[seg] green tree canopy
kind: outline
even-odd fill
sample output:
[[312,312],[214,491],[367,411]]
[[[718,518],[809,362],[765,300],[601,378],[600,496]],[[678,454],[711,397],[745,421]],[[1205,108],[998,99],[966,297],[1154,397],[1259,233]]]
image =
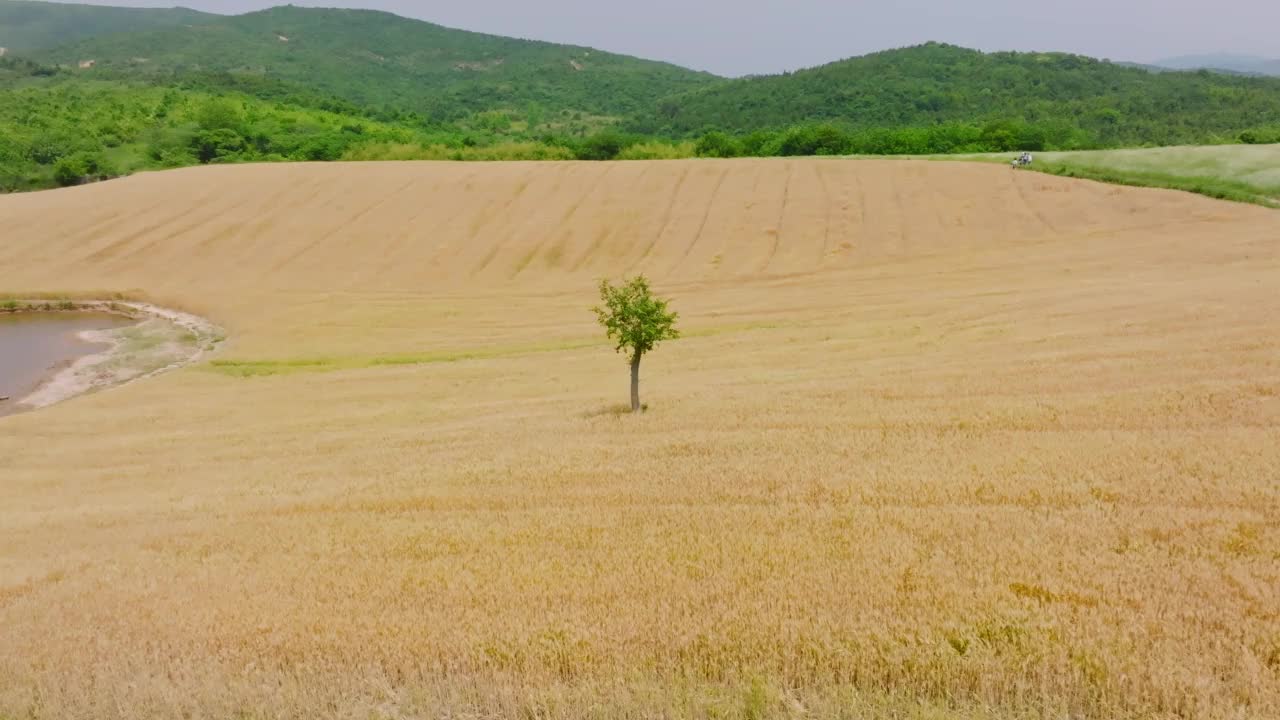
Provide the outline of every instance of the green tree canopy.
[[240,109],[235,102],[227,98],[215,98],[206,102],[196,113],[196,120],[204,131],[230,130],[238,130],[243,122]]
[[669,310],[668,301],[654,296],[646,277],[640,275],[615,287],[607,278],[600,283],[601,304],[593,309],[599,322],[606,330],[608,337],[616,342],[616,352],[628,354],[631,366],[631,410],[638,413],[641,408],[639,397],[639,367],[642,356],[663,341],[680,337],[675,325],[679,314]]
[[203,163],[210,163],[223,158],[231,157],[243,151],[246,146],[244,139],[232,129],[223,128],[215,130],[204,131],[196,134],[192,141],[192,146],[198,159]]

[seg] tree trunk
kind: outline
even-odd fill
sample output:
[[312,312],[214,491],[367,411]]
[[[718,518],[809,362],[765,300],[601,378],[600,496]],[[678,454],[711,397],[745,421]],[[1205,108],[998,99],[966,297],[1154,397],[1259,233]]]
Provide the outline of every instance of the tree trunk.
[[631,408],[633,413],[641,412],[641,407],[639,393],[639,374],[641,354],[637,352],[633,356],[631,362]]

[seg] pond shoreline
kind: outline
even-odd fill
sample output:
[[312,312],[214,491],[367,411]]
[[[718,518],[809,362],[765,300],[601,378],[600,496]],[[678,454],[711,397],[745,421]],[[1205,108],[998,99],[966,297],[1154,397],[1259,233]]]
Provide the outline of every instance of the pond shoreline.
[[0,313],[0,417],[21,412],[18,402],[38,389],[82,357],[101,353],[111,348],[111,342],[98,342],[93,332],[118,330],[137,321],[119,314],[96,312],[59,311],[33,313]]
[[197,316],[141,302],[88,300],[21,301],[11,300],[0,304],[0,314],[25,314],[78,312],[108,314],[125,317],[136,322],[121,328],[82,331],[76,334],[81,341],[108,346],[102,350],[76,358],[71,364],[52,371],[27,396],[5,400],[15,414],[48,407],[87,393],[125,385],[193,364],[215,351],[225,339],[223,331],[208,320]]

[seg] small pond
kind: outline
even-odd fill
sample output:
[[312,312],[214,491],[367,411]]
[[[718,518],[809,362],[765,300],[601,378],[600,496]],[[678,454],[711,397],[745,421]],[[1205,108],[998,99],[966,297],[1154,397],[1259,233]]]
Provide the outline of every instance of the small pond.
[[78,337],[79,332],[91,330],[102,330],[126,326],[137,322],[124,317],[103,313],[65,312],[40,312],[36,313],[0,313],[0,398],[10,398],[0,402],[0,416],[12,413],[20,409],[16,404],[49,378],[81,357],[106,349],[106,345],[87,342]]

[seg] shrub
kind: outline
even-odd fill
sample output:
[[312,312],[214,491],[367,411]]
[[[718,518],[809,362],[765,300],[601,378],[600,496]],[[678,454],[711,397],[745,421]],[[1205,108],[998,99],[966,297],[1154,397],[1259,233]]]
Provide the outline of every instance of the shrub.
[[743,137],[739,142],[740,155],[747,157],[755,157],[774,156],[780,154],[781,140],[777,133],[764,130],[757,130]]
[[341,159],[347,148],[347,142],[342,138],[332,135],[323,135],[310,138],[300,146],[296,153],[302,159],[310,161],[333,161]]
[[996,121],[987,124],[982,131],[981,141],[990,152],[1006,152],[1018,150],[1020,129],[1016,124],[1010,121]]
[[50,165],[55,163],[60,159],[74,152],[77,148],[78,143],[75,139],[64,133],[43,133],[30,141],[26,154],[29,159],[38,164],[45,165]]
[[533,161],[556,160],[571,160],[575,157],[572,151],[566,148],[530,142],[512,142],[478,148],[470,148],[459,151],[454,159],[474,161]]
[[198,132],[192,139],[191,148],[198,160],[202,163],[209,163],[228,158],[242,153],[246,148],[246,140],[233,130],[226,129]]
[[21,154],[16,140],[4,134],[0,134],[0,163],[14,162]]
[[850,137],[839,128],[832,125],[811,125],[792,127],[783,133],[778,154],[784,156],[838,155],[848,153],[851,147]]
[[697,157],[729,158],[737,157],[743,154],[742,144],[722,132],[714,131],[706,134],[699,139],[695,147]]
[[223,130],[239,130],[243,121],[240,108],[235,102],[225,98],[216,98],[207,101],[197,110],[195,118],[201,129],[206,131]]
[[623,160],[654,160],[679,159],[693,157],[696,153],[694,144],[689,142],[675,144],[663,141],[651,141],[633,145],[623,150],[618,159]]
[[636,143],[636,139],[614,131],[604,131],[585,139],[578,147],[575,154],[578,160],[604,161],[617,159],[625,149]]
[[80,184],[87,174],[87,167],[82,158],[78,156],[70,156],[59,159],[54,165],[53,177],[60,187],[65,187]]
[[511,142],[480,148],[457,148],[442,144],[423,145],[407,143],[370,143],[349,149],[342,159],[357,161],[384,160],[516,161],[572,160],[576,157],[569,148],[532,142]]
[[508,132],[511,128],[512,122],[510,117],[507,113],[496,110],[492,110],[479,113],[475,116],[474,125],[478,128],[493,133],[503,133]]
[[1273,126],[1246,130],[1239,135],[1239,141],[1246,144],[1273,144],[1280,143],[1280,126]]

